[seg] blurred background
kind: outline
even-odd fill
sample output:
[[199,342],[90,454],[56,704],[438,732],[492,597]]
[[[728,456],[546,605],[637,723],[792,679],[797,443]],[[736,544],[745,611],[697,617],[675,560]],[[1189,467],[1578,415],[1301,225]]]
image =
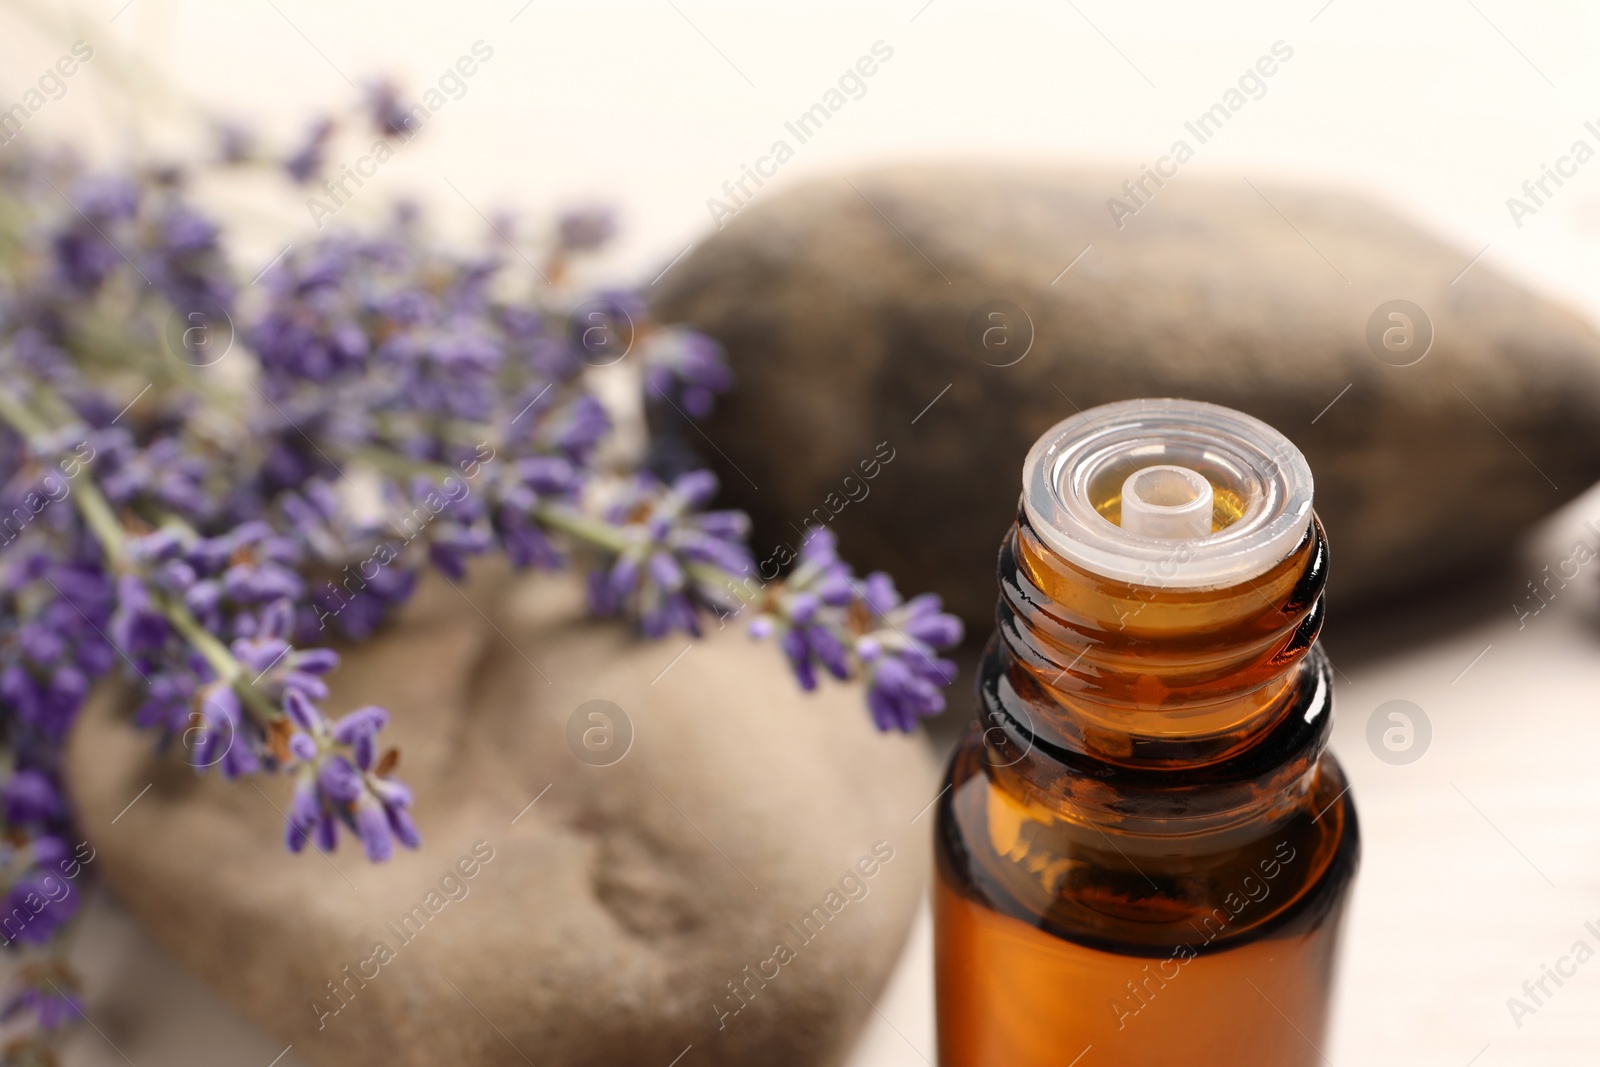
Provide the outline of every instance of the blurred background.
[[[1507,205],[1581,139],[1600,148],[1600,12],[1587,4],[1457,0],[1394,5],[1362,0],[1217,4],[912,0],[901,3],[504,2],[311,4],[305,0],[105,0],[91,4],[0,4],[0,107],[18,100],[76,39],[92,43],[96,56],[22,130],[29,140],[71,141],[92,154],[183,144],[198,111],[238,117],[292,140],[316,112],[349,107],[378,74],[421,94],[468,52],[492,54],[348,207],[351,216],[379,217],[397,197],[424,199],[465,238],[501,207],[543,213],[574,204],[613,204],[623,229],[595,275],[645,285],[694,259],[737,179],[876,42],[893,56],[748,199],[752,210],[810,182],[893,162],[1086,165],[1132,176],[1279,41],[1294,55],[1181,173],[1190,177],[1360,192],[1459,250],[1459,268],[1490,271],[1594,318],[1600,314],[1600,162],[1579,167],[1524,215]],[[1529,587],[1583,543],[1600,549],[1600,496],[1567,482],[1496,560],[1451,572],[1398,596],[1364,595],[1333,612],[1323,636],[1341,669],[1335,746],[1359,797],[1365,854],[1348,922],[1329,1063],[1588,1064],[1600,1048],[1600,964],[1581,968],[1535,1014],[1518,1016],[1507,1005],[1580,939],[1600,948],[1600,807],[1595,693],[1600,691],[1600,593],[1590,566],[1534,603]],[[241,1021],[103,901],[92,914],[93,999],[151,1062],[268,1062],[281,1046]],[[932,1061],[931,945],[924,916],[854,1058],[859,1067]],[[241,206],[233,235],[268,265],[288,234],[316,232],[311,212],[260,217]],[[1370,740],[1398,701],[1427,736],[1401,760]],[[121,1055],[89,1032],[74,1039],[72,1063],[122,1063]],[[1471,431],[1482,448],[1525,450],[1487,414]],[[1466,480],[1487,516],[1513,488]],[[959,696],[935,737],[946,746],[968,711]],[[1351,420],[1395,418],[1350,396]],[[1593,453],[1599,412],[1572,450]],[[1432,532],[1443,550],[1457,533],[1446,523]],[[1381,462],[1408,464],[1399,448]]]
[[[43,32],[9,4],[5,49],[12,100],[79,35],[138,60],[137,75],[293,137],[308,114],[344,103],[380,72],[420,92],[480,38],[496,53],[417,145],[384,167],[380,194],[433,196],[466,227],[479,221],[444,182],[448,178],[477,203],[539,209],[597,200],[617,205],[625,227],[606,269],[653,274],[712,225],[706,205],[878,39],[895,49],[881,76],[760,191],[769,198],[796,182],[870,161],[930,159],[1149,162],[1277,39],[1296,51],[1269,93],[1188,167],[1231,175],[1286,176],[1373,193],[1475,253],[1573,301],[1594,300],[1598,283],[1583,267],[1600,237],[1600,191],[1579,182],[1519,231],[1504,202],[1593,119],[1597,73],[1587,61],[1600,14],[1585,5],[1412,4],[1401,9],[1353,0],[1322,5],[1154,3],[1129,11],[1089,4],[809,4],[803,11],[778,4],[561,3],[300,5],[290,1],[209,5],[137,1],[96,5],[36,5],[62,32]],[[92,75],[34,121],[39,135],[71,136],[109,147],[122,143],[155,109],[114,86]]]

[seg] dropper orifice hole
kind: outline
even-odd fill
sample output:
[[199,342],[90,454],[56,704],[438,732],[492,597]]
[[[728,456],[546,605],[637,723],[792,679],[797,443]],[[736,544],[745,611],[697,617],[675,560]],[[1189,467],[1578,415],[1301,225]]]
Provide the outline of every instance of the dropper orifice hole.
[[1212,533],[1213,487],[1203,475],[1188,467],[1164,464],[1146,467],[1131,474],[1123,483],[1120,522],[1122,528],[1132,534],[1166,540],[1191,540],[1204,537]]

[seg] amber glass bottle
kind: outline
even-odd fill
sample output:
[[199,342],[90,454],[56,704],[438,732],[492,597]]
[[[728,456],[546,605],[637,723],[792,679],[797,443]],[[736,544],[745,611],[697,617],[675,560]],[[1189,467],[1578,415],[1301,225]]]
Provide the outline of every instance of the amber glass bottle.
[[1264,423],[1223,407],[1152,399],[1097,407],[1056,426],[1029,454],[1019,518],[1000,550],[998,627],[980,667],[978,721],[957,748],[938,809],[935,906],[940,1067],[1295,1067],[1321,1063],[1337,933],[1359,850],[1354,809],[1340,767],[1325,750],[1331,722],[1331,669],[1317,646],[1328,552],[1311,507],[1311,472],[1294,446]]

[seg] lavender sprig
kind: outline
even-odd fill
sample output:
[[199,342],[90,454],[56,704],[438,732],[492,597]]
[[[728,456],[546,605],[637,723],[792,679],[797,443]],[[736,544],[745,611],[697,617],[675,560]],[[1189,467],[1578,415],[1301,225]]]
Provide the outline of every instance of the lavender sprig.
[[826,528],[811,527],[801,547],[798,567],[788,579],[765,597],[763,609],[750,624],[751,635],[759,639],[775,635],[803,689],[816,688],[818,667],[840,680],[865,675],[868,682],[867,703],[878,729],[912,731],[923,717],[939,714],[946,707],[942,689],[954,682],[956,665],[937,654],[960,643],[963,629],[958,618],[941,610],[940,597],[929,593],[904,602],[888,575],[878,571],[859,581],[837,553],[835,535]]
[[[294,783],[283,835],[289,851],[335,848],[344,827],[375,862],[420,844],[409,790],[393,777],[399,752],[379,744],[388,712],[368,705],[336,719],[325,713],[336,643],[374,635],[430,569],[459,581],[478,556],[501,554],[514,566],[584,571],[594,611],[630,620],[647,638],[753,612],[752,634],[774,636],[802,688],[816,689],[820,674],[866,681],[866,704],[878,728],[908,730],[941,708],[955,669],[938,654],[960,640],[960,624],[929,595],[903,601],[886,574],[854,576],[826,530],[811,532],[789,577],[764,584],[754,574],[745,515],[712,507],[717,480],[705,470],[663,479],[645,468],[627,413],[656,403],[701,418],[732,382],[721,348],[704,334],[651,322],[640,291],[615,289],[588,296],[565,288],[581,257],[603,246],[616,228],[609,211],[584,208],[549,228],[542,269],[506,250],[507,221],[479,254],[453,254],[429,238],[421,210],[404,205],[380,228],[300,240],[264,270],[232,264],[222,229],[184,199],[189,170],[175,165],[94,176],[70,159],[16,149],[0,157],[0,753],[0,907],[9,909],[79,858],[60,785],[61,745],[90,690],[119,667],[141,697],[134,718],[195,765],[229,778],[280,772]],[[291,152],[274,152],[242,127],[224,126],[218,174],[257,166],[301,186],[316,182],[351,121],[319,120]],[[79,1011],[71,979],[56,961],[25,972],[0,1016],[32,1019],[32,1036],[0,1053],[0,1064],[44,1058],[50,1034]],[[81,898],[70,886],[17,939],[58,951]],[[376,86],[364,107],[379,136],[405,138],[396,89]],[[620,403],[599,388],[631,380],[640,402]]]
[[[320,715],[310,703],[328,696],[319,676],[337,665],[337,654],[327,649],[293,649],[287,641],[293,617],[292,599],[303,595],[303,584],[291,568],[298,549],[263,522],[244,523],[220,538],[204,538],[178,525],[130,538],[92,477],[75,485],[72,502],[103,553],[106,573],[115,576],[116,606],[109,619],[110,640],[135,673],[148,681],[148,697],[137,713],[137,721],[185,740],[197,770],[217,765],[225,778],[300,765],[317,771],[315,799],[326,816],[319,824],[319,847],[332,849],[340,820],[359,834],[370,858],[377,862],[393,853],[388,839],[374,833],[363,816],[379,796],[407,827],[396,834],[409,848],[418,845],[416,833],[403,814],[410,795],[382,775],[393,767],[372,768],[373,733],[385,722],[368,710],[363,721],[374,725],[360,733],[319,731]],[[0,391],[0,418],[26,437],[40,436],[43,426],[10,396]],[[346,751],[367,757],[355,790],[325,769],[349,758]],[[231,646],[219,635],[233,633]]]
[[[621,487],[602,515],[611,532],[606,533],[565,520],[566,532],[588,539],[605,556],[605,565],[588,572],[590,607],[599,615],[632,614],[647,637],[661,637],[675,628],[699,637],[699,609],[732,610],[724,592],[728,576],[746,573],[754,568],[745,540],[750,525],[742,512],[703,510],[716,491],[717,480],[708,470],[684,474],[667,487],[650,475],[639,475]],[[562,513],[547,511],[540,516],[546,523],[562,523]]]

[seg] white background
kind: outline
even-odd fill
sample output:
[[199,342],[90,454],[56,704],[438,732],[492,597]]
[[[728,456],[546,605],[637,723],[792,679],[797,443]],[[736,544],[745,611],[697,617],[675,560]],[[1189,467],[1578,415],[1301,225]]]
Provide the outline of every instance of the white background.
[[[624,212],[627,233],[608,267],[646,279],[710,227],[707,202],[880,39],[895,55],[759,195],[769,196],[796,181],[876,161],[922,158],[1153,161],[1276,40],[1295,49],[1260,101],[1253,101],[1185,168],[1367,189],[1456,239],[1465,251],[1586,304],[1600,299],[1600,277],[1584,269],[1600,241],[1600,159],[1593,162],[1518,229],[1505,202],[1567,149],[1600,114],[1600,69],[1593,60],[1599,14],[1591,4],[1448,0],[1400,5],[1364,0],[1301,3],[1028,3],[964,0],[898,3],[714,4],[698,0],[591,2],[312,3],[307,0],[239,0],[207,4],[157,0],[106,0],[80,6],[77,21],[49,33],[23,31],[16,15],[2,22],[0,100],[12,102],[74,36],[132,51],[148,68],[146,87],[170,82],[217,111],[240,114],[288,139],[311,112],[345,106],[374,74],[388,72],[418,93],[480,39],[495,56],[379,177],[357,206],[375,212],[388,197],[409,193],[435,203],[458,225],[480,222],[444,183],[449,178],[478,208],[514,207],[538,213],[577,201],[611,201]],[[131,135],[129,94],[104,82],[112,52],[103,50],[90,79],[36,117],[26,135],[116,143]]]

